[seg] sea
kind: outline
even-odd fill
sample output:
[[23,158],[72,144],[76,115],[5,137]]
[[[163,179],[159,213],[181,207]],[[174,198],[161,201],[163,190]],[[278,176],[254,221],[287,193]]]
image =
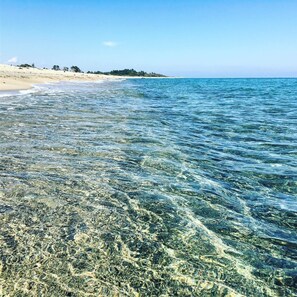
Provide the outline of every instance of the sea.
[[0,296],[258,296],[297,296],[297,79],[166,79],[132,79],[86,83],[61,83],[40,85],[29,91],[2,93],[0,99]]

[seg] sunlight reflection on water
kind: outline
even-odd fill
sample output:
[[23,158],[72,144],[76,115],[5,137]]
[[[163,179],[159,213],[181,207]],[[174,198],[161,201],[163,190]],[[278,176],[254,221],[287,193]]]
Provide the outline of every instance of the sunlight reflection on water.
[[297,122],[296,80],[274,79],[227,80],[209,79],[130,80],[118,82],[49,85],[37,87],[34,92],[2,98],[0,102],[0,225],[0,287],[3,295],[26,296],[96,296],[100,295],[147,296],[198,296],[202,295],[235,296],[290,296],[296,293],[296,270]]

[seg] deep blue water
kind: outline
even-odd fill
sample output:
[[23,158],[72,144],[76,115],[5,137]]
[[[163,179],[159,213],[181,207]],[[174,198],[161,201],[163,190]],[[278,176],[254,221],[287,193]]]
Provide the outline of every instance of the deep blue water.
[[133,79],[119,82],[63,84],[42,86],[32,92],[0,98],[0,292],[5,296],[130,296],[291,296],[296,294],[297,268],[297,79]]

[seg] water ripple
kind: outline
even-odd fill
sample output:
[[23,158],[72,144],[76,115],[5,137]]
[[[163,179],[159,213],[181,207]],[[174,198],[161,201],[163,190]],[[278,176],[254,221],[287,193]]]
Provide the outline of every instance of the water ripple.
[[294,296],[296,289],[297,236],[296,232],[297,210],[297,121],[296,79],[205,79],[151,80],[147,79],[97,84],[56,84],[39,87],[32,93],[0,97],[0,295],[11,296],[270,296]]

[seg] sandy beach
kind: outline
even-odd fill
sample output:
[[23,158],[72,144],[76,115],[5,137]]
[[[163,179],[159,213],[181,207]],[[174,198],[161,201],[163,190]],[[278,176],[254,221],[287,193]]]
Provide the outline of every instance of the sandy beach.
[[17,66],[13,66],[2,64],[0,64],[0,91],[23,90],[32,88],[34,84],[39,84],[51,82],[70,81],[93,81],[113,79],[119,79],[119,77],[107,75],[89,74],[83,73],[65,72],[61,70],[58,71],[46,69],[32,68],[21,68]]

